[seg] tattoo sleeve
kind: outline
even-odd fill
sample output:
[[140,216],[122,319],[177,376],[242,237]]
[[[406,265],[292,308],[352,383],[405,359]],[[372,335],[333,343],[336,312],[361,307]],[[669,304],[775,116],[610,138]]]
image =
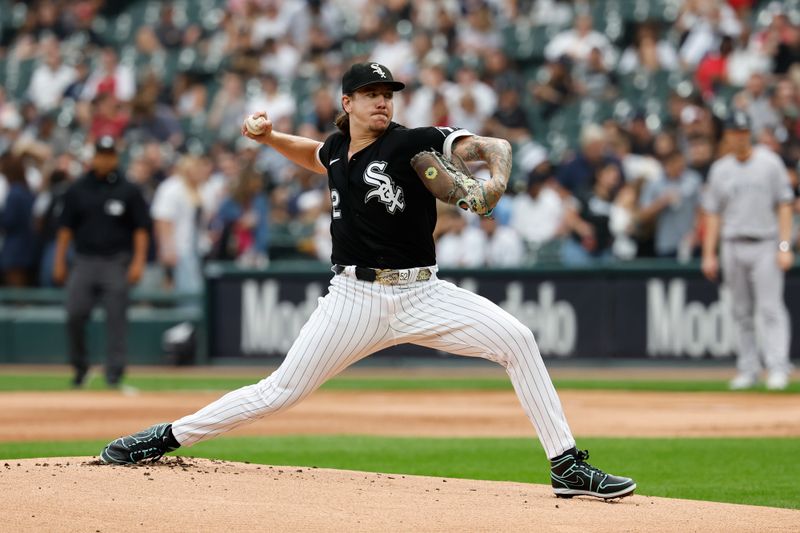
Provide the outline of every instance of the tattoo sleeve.
[[491,179],[484,183],[484,188],[487,202],[491,209],[495,206],[505,191],[510,177],[512,162],[512,149],[508,140],[490,137],[471,136],[457,140],[453,152],[465,161],[483,161],[488,164],[491,175]]

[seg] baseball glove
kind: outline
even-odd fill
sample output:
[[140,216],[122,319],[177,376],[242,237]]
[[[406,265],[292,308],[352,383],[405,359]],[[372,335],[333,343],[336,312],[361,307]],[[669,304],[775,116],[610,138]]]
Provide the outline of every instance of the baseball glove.
[[453,160],[449,159],[435,150],[418,152],[411,160],[410,164],[421,179],[426,188],[437,198],[445,203],[452,204],[480,215],[489,216],[492,210],[487,203],[483,184],[471,175],[462,160],[456,156]]

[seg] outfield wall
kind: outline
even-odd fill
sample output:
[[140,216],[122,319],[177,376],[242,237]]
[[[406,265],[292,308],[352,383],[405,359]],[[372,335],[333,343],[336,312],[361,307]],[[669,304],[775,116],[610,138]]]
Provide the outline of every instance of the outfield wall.
[[[680,360],[733,358],[735,328],[732,320],[730,294],[724,286],[709,282],[701,276],[697,265],[680,266],[670,262],[638,262],[599,269],[443,270],[439,276],[487,297],[516,316],[532,329],[544,356],[550,358],[607,358]],[[243,271],[217,265],[208,270],[207,299],[208,354],[213,359],[283,357],[321,296],[325,294],[331,273],[323,267],[274,268],[267,271]],[[792,318],[793,331],[800,322],[800,278],[794,270],[787,278],[785,298]],[[405,345],[381,353],[396,355],[443,355],[418,347]],[[800,341],[792,339],[792,358],[800,359]]]

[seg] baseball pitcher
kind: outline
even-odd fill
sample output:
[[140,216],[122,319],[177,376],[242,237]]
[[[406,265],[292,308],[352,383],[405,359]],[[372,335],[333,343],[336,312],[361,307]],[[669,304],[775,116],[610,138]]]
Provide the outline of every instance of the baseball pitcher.
[[[329,290],[300,332],[281,366],[265,380],[229,393],[193,414],[111,442],[101,452],[103,462],[124,464],[157,459],[169,451],[220,435],[250,421],[288,409],[350,365],[383,348],[408,342],[460,355],[488,359],[505,367],[525,412],[535,428],[551,464],[552,487],[557,496],[589,495],[605,499],[629,496],[637,486],[632,479],[607,474],[587,463],[588,452],[578,451],[558,397],[530,329],[491,301],[438,278],[433,233],[436,222],[435,194],[444,200],[482,215],[489,214],[505,190],[511,170],[511,146],[506,140],[478,136],[457,127],[406,128],[393,122],[393,93],[405,88],[386,67],[375,62],[354,64],[343,76],[341,102],[344,112],[335,122],[339,130],[322,142],[274,131],[266,113],[258,112],[243,123],[242,134],[276,150],[303,168],[328,175],[332,207],[333,275]],[[486,162],[492,177],[479,184],[457,160]]]

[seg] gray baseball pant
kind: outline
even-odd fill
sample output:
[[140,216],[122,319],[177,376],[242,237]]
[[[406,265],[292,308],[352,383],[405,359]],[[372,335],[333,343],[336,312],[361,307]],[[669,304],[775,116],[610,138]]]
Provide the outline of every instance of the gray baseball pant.
[[788,312],[784,303],[784,273],[777,264],[777,242],[773,240],[725,240],[721,249],[721,263],[724,280],[731,292],[734,320],[738,328],[738,351],[737,368],[740,373],[756,376],[762,371],[761,356],[765,367],[772,372],[787,372],[791,369],[789,361],[790,325]]
[[109,257],[97,256],[76,255],[67,285],[66,303],[70,361],[78,376],[84,376],[90,364],[86,341],[86,326],[93,308],[99,299],[104,308],[107,332],[106,379],[110,384],[117,384],[123,375],[126,361],[126,350],[128,291],[127,272],[130,261],[130,253],[121,253]]

